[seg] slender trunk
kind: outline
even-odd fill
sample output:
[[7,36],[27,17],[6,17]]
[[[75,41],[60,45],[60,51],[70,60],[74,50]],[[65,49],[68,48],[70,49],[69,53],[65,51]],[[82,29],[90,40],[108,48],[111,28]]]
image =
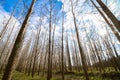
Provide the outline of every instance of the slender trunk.
[[[64,14],[62,14],[62,47],[61,58],[62,70],[62,80],[64,80],[64,44],[63,39],[64,41],[64,35],[63,37],[64,33]],[[64,10],[64,5],[63,8]]]
[[2,56],[4,52],[5,51],[7,46],[9,42],[9,40],[13,31],[14,27],[15,27],[16,21],[15,22],[15,23],[12,28],[10,32],[7,37],[8,37],[4,46],[3,47],[3,48],[0,52],[0,61],[1,59],[3,56]]
[[43,54],[45,47],[46,35],[45,33],[45,35],[43,45],[42,52],[41,50],[40,55],[41,53],[40,58],[39,66],[38,69],[39,67],[38,72],[38,76],[40,73],[41,69],[41,65]]
[[46,61],[48,50],[47,46],[48,47],[47,45],[46,48],[44,59],[43,67],[43,71],[42,75],[44,76],[45,67]]
[[50,68],[51,70],[51,60],[50,62],[51,58],[51,33],[52,21],[52,0],[50,0],[50,16],[49,29],[49,45],[48,58],[48,69],[47,76],[47,80],[50,80],[51,78],[51,73],[52,75]]
[[19,49],[21,45],[22,39],[21,41],[22,34],[23,34],[28,22],[30,16],[32,12],[34,4],[36,0],[32,0],[32,2],[29,10],[22,25],[17,37],[13,48],[10,56],[5,70],[4,74],[2,78],[2,80],[11,80],[12,76],[12,73],[15,68],[15,65],[17,56],[17,52]]
[[114,25],[118,30],[120,33],[120,21],[118,20],[117,19],[114,15],[107,7],[101,0],[96,0],[101,7],[102,9],[110,19],[113,23]]
[[7,27],[10,22],[10,21],[12,18],[14,14],[18,4],[20,1],[21,0],[18,0],[16,3],[12,13],[11,13],[10,17],[4,27],[1,33],[0,34],[0,38],[3,36],[7,29]]
[[[96,46],[94,42],[94,46],[97,58],[98,58],[100,71],[101,71],[105,72],[102,61],[100,57],[100,49],[97,48],[97,44]],[[99,43],[99,45],[100,45],[100,44]]]
[[116,31],[115,30],[112,24],[111,24],[103,13],[96,5],[93,1],[94,0],[91,0],[92,3],[101,15],[105,21],[111,29],[114,34],[115,34],[116,38],[120,41],[120,37],[118,32]]
[[77,67],[78,72],[80,72],[80,68],[79,64],[77,51],[75,41],[72,42],[74,43],[75,55],[76,59]]
[[[55,29],[56,29],[54,25],[54,27],[52,39],[52,44],[51,57],[51,61],[50,59],[51,63],[51,68],[50,72],[52,73],[52,62],[53,64],[52,60],[54,51],[54,41]],[[51,73],[51,77],[52,79],[52,75]]]
[[85,74],[86,80],[90,80],[89,79],[87,71],[87,66],[86,65],[84,52],[81,46],[81,43],[79,38],[79,34],[77,26],[76,19],[73,9],[73,5],[72,0],[71,0],[72,12],[72,13],[74,20],[74,25],[76,32],[78,44],[79,49],[81,57],[82,65],[83,69]]
[[34,59],[32,71],[32,77],[34,77],[35,71],[35,64],[36,66],[35,62],[36,64],[37,55],[39,54],[38,50],[38,46],[40,38],[39,37],[41,30],[41,25],[40,28],[38,31],[35,43],[34,46],[35,44],[34,48],[35,46],[35,50],[34,55],[35,53]]
[[70,54],[69,49],[68,40],[68,36],[66,42],[67,43],[66,46],[68,59],[68,67],[69,71],[72,71],[72,67]]

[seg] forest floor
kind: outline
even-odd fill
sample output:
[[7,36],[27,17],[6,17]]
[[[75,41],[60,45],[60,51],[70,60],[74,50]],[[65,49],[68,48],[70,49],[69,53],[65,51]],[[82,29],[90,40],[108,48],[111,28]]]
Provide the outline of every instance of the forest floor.
[[[110,74],[106,73],[102,74],[98,73],[94,73],[93,75],[93,73],[89,73],[90,79],[91,80],[120,80],[120,73],[108,73]],[[15,72],[12,78],[12,80],[46,80],[46,76],[40,76],[36,75],[32,78],[31,76],[28,76],[23,73],[19,72]],[[65,80],[85,80],[84,75],[83,77],[83,73],[75,73],[69,72],[71,73],[66,73],[65,76]],[[53,74],[53,78],[50,80],[61,80],[61,76],[60,73],[55,73],[57,74]],[[0,74],[0,80],[1,80],[2,76],[2,74]]]

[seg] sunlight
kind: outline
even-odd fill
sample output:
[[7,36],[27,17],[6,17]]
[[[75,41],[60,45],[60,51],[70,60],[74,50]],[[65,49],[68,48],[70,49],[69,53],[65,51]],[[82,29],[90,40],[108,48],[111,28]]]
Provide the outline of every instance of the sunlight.
[[118,64],[120,61],[120,26],[119,22],[120,18],[120,0],[0,0],[0,80],[120,80],[120,65]]
[[103,37],[104,37],[108,34],[107,33],[106,29],[102,28],[100,28],[98,34]]

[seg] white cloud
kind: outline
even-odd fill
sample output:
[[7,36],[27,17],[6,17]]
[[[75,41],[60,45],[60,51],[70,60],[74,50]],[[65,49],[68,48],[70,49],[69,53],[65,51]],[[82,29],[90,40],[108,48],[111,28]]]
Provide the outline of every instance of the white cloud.
[[[14,38],[18,31],[19,27],[17,27],[21,25],[20,24],[18,20],[13,16],[12,17],[7,27],[8,27],[7,30],[6,34],[7,33],[10,33],[11,30],[14,25],[15,25],[15,27],[13,31],[11,37],[12,35],[11,40],[11,42],[13,38]],[[0,6],[0,32],[1,32],[3,28],[8,21],[10,17],[10,14],[7,12]],[[7,39],[9,37],[6,35],[4,35],[3,39]],[[16,25],[15,23],[16,21]]]

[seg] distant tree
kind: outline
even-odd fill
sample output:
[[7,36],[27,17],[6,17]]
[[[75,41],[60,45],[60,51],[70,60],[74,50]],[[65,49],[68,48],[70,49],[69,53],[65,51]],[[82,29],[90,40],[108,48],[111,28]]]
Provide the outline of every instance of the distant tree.
[[74,23],[74,25],[76,33],[78,45],[81,57],[82,65],[83,69],[85,74],[86,80],[90,80],[89,79],[87,71],[87,68],[85,60],[85,55],[80,41],[78,29],[76,21],[76,18],[73,6],[73,4],[72,0],[70,0],[71,4],[71,10],[73,17],[74,21],[73,19]]
[[18,0],[15,5],[11,14],[7,22],[4,26],[0,34],[0,37],[1,39],[7,30],[8,25],[12,19],[13,16],[15,12],[19,2],[21,1],[19,0]]
[[50,10],[49,15],[50,19],[49,17],[50,20],[49,25],[49,45],[48,58],[48,67],[47,80],[50,80],[51,79],[51,75],[52,75],[50,68],[51,70],[51,35],[52,23],[52,0],[50,0],[50,8],[49,12]]
[[68,35],[67,34],[66,43],[66,51],[68,59],[68,67],[69,71],[72,71],[72,67],[70,54],[69,48],[69,44],[68,41],[69,43],[68,39]]

